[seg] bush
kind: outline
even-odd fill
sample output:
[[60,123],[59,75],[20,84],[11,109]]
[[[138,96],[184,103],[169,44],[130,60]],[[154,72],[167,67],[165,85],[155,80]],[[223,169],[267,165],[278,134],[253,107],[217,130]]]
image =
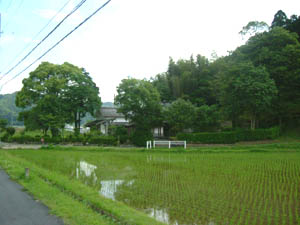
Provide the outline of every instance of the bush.
[[136,129],[132,134],[130,137],[130,139],[131,143],[137,146],[144,147],[146,146],[146,142],[150,140],[153,140],[153,136],[150,130],[138,129]]
[[117,145],[117,139],[115,137],[111,136],[94,136],[90,137],[87,141],[91,144],[104,145],[109,145],[114,146],[112,145]]
[[7,132],[3,132],[3,134],[1,134],[0,140],[5,142],[9,142],[10,137],[11,137]]
[[13,136],[14,135],[16,130],[15,129],[14,127],[8,127],[7,126],[6,131],[9,135],[9,136]]
[[247,130],[238,130],[230,132],[200,133],[180,133],[176,136],[178,140],[185,140],[190,143],[202,143],[213,144],[211,143],[218,144],[230,144],[235,143],[239,141],[254,141],[271,139],[275,139],[279,137],[280,131],[278,127],[274,127],[274,128],[265,129]]
[[216,144],[231,144],[236,142],[236,133],[234,132],[217,132],[215,133],[211,132],[208,132],[204,133],[181,133],[177,135],[177,139],[180,140],[185,140],[188,142],[193,143]]
[[34,143],[35,141],[35,137],[28,135],[15,135],[10,138],[11,142],[15,142],[20,144],[29,143]]
[[80,143],[85,141],[85,138],[82,134],[78,135],[70,134],[72,135],[67,136],[65,139],[66,142],[75,143]]
[[274,128],[265,129],[247,130],[237,130],[236,133],[237,137],[237,141],[254,141],[271,139],[275,139],[279,137],[280,131],[278,127],[274,127]]

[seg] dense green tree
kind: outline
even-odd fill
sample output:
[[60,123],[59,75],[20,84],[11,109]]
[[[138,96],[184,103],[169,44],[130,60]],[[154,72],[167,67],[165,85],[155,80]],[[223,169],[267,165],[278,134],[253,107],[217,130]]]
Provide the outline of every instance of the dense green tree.
[[93,116],[97,110],[101,107],[101,100],[99,96],[99,90],[95,83],[92,80],[88,73],[83,68],[79,68],[69,63],[65,63],[60,66],[60,71],[66,78],[68,82],[66,86],[65,91],[63,95],[64,97],[64,101],[72,103],[67,105],[68,110],[72,115],[72,121],[75,125],[75,131],[79,132],[80,124],[83,117],[88,113]]
[[255,34],[260,33],[264,31],[268,31],[269,29],[269,25],[266,23],[262,21],[250,21],[247,25],[243,27],[241,31],[239,33],[243,36],[247,35],[247,34],[251,36]]
[[221,117],[219,107],[218,109],[218,105],[212,105],[210,106],[206,105],[202,105],[196,109],[196,115],[193,126],[195,131],[197,132],[212,131],[216,131],[220,126]]
[[255,129],[256,122],[258,117],[263,113],[269,110],[271,105],[272,99],[277,95],[277,89],[274,81],[270,78],[269,74],[264,67],[256,67],[250,62],[245,62],[243,63],[238,63],[232,66],[228,73],[227,80],[224,86],[223,85],[222,97],[221,101],[226,111],[230,116],[233,119],[243,114],[249,117],[251,121],[251,129]]
[[6,126],[8,125],[8,121],[5,119],[0,119],[0,132],[4,130],[5,130]]
[[289,20],[285,13],[281,10],[279,10],[275,15],[273,20],[272,23],[271,28],[280,27],[281,27],[291,32],[294,32],[298,34],[298,40],[300,43],[300,16],[294,15],[291,16]]
[[286,27],[288,22],[288,18],[285,13],[281,10],[279,10],[274,16],[274,18],[271,25],[271,28],[278,27]]
[[124,114],[126,118],[133,122],[136,128],[140,129],[149,130],[154,127],[161,124],[161,102],[159,93],[155,87],[149,81],[130,78],[126,79],[124,78],[117,88],[117,95],[115,98],[115,103],[118,107],[118,111]]
[[155,76],[155,78],[152,78],[151,81],[153,85],[158,91],[160,93],[160,97],[162,102],[165,103],[172,102],[170,101],[174,100],[173,95],[172,97],[171,91],[169,85],[168,78],[166,73],[162,73]]
[[189,101],[198,106],[205,104],[211,105],[216,103],[211,84],[213,77],[210,71],[209,67],[209,63],[208,59],[202,56],[198,55],[195,60],[192,55],[189,60],[180,59],[176,63],[171,57],[170,59],[167,72],[163,76],[160,74],[153,79],[153,83],[160,93],[163,102],[171,102],[179,98],[182,98]]
[[71,123],[80,124],[81,117],[87,112],[93,113],[101,106],[101,101],[98,95],[98,89],[84,69],[79,68],[69,63],[65,63],[61,65],[57,65],[46,62],[42,62],[32,73],[31,71],[29,78],[23,79],[23,87],[16,97],[16,104],[18,107],[27,108],[24,112],[20,114],[20,118],[23,119],[26,127],[43,129],[46,133],[49,128],[53,136],[58,135],[58,129],[64,127],[66,123]]
[[264,66],[272,79],[274,80],[279,93],[273,104],[274,118],[278,121],[289,120],[300,114],[300,45],[297,39],[297,35],[286,30],[280,27],[275,27],[268,32],[258,34],[250,38],[246,44],[238,48],[230,57],[235,61],[241,61],[250,60],[256,67],[260,66]]
[[196,107],[190,102],[183,99],[179,98],[166,108],[164,113],[165,115],[165,119],[168,124],[170,127],[172,134],[176,135],[178,132],[182,132],[185,129],[192,128],[196,119]]

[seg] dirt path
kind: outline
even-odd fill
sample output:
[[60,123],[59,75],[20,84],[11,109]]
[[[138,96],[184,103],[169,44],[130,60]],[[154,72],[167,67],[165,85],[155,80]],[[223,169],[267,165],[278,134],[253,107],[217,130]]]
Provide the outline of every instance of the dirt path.
[[0,224],[3,225],[63,225],[63,221],[54,216],[49,215],[49,210],[46,206],[35,200],[28,194],[26,192],[22,191],[23,187],[16,183],[10,180],[9,176],[0,168]]
[[0,145],[1,148],[4,149],[38,149],[43,145],[35,144],[25,144],[9,143],[5,143],[1,142]]

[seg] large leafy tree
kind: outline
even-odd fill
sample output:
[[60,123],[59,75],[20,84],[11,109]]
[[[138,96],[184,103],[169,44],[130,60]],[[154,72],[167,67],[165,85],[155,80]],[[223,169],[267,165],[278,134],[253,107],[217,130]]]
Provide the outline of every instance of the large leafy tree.
[[60,66],[60,71],[64,76],[67,80],[66,89],[64,94],[64,101],[72,103],[67,105],[68,111],[71,112],[72,122],[74,122],[76,132],[80,128],[80,124],[83,117],[86,116],[86,113],[91,113],[89,114],[94,115],[95,111],[100,108],[101,104],[101,100],[99,96],[99,89],[93,81],[88,72],[83,68],[79,68],[69,63],[65,63]]
[[149,81],[144,80],[140,80],[132,78],[123,79],[117,88],[117,95],[115,98],[115,103],[118,107],[119,112],[123,113],[127,119],[134,123],[135,126],[140,129],[148,129],[152,128],[161,123],[161,104],[159,92],[157,90]]
[[274,80],[270,78],[269,74],[263,66],[256,67],[250,62],[239,63],[233,64],[231,68],[228,72],[226,83],[223,87],[221,102],[223,105],[226,111],[230,116],[233,119],[243,114],[250,118],[251,122],[251,129],[255,129],[255,127],[257,120],[261,114],[269,110],[271,105],[272,99],[277,95],[277,89]]
[[166,121],[170,127],[172,132],[175,136],[178,132],[182,132],[185,129],[192,128],[196,119],[196,107],[190,102],[180,98],[175,101],[169,106],[165,109],[165,117]]
[[280,27],[275,27],[268,32],[258,34],[250,38],[246,44],[238,48],[231,56],[235,61],[242,61],[249,60],[257,67],[261,66],[265,67],[270,76],[275,82],[278,91],[278,95],[275,101],[273,101],[273,114],[277,121],[290,120],[288,117],[292,118],[300,114],[300,45],[297,39],[297,34],[292,33],[285,29]]
[[300,41],[300,16],[294,15],[292,15],[289,19],[286,15],[282,10],[279,10],[275,15],[273,20],[272,23],[271,28],[280,27],[281,27],[291,32],[294,32],[298,34],[298,41]]
[[65,63],[61,65],[52,64],[48,62],[43,62],[32,73],[31,71],[29,78],[23,79],[23,87],[16,97],[16,106],[27,109],[20,114],[20,118],[24,120],[25,125],[29,128],[36,128],[43,129],[46,133],[49,128],[54,136],[58,135],[58,129],[64,127],[65,123],[75,123],[77,129],[80,124],[80,119],[86,112],[90,112],[92,115],[101,105],[101,101],[98,95],[99,91],[95,84],[93,83],[91,78],[85,70],[68,63]]
[[205,104],[212,105],[210,104],[215,104],[216,99],[213,93],[211,84],[213,77],[210,71],[209,64],[209,60],[202,56],[197,55],[196,59],[192,56],[187,60],[181,59],[176,62],[171,58],[170,58],[167,72],[164,75],[160,74],[155,77],[153,81],[153,85],[157,88],[160,93],[161,97],[164,102],[171,102],[179,98],[187,100],[198,106]]
[[207,105],[203,105],[199,107],[197,107],[196,112],[196,118],[193,122],[193,126],[195,131],[199,132],[208,131],[216,131],[220,126],[221,117],[218,105],[213,105],[209,106]]

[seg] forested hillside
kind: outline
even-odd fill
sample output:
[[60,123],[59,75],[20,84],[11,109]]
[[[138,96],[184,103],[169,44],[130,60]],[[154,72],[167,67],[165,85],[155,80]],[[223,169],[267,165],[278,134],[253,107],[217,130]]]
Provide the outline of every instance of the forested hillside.
[[0,118],[5,119],[7,120],[10,125],[23,125],[23,122],[17,121],[18,113],[23,110],[17,107],[16,107],[15,103],[16,93],[11,93],[13,94],[8,94],[0,95]]

